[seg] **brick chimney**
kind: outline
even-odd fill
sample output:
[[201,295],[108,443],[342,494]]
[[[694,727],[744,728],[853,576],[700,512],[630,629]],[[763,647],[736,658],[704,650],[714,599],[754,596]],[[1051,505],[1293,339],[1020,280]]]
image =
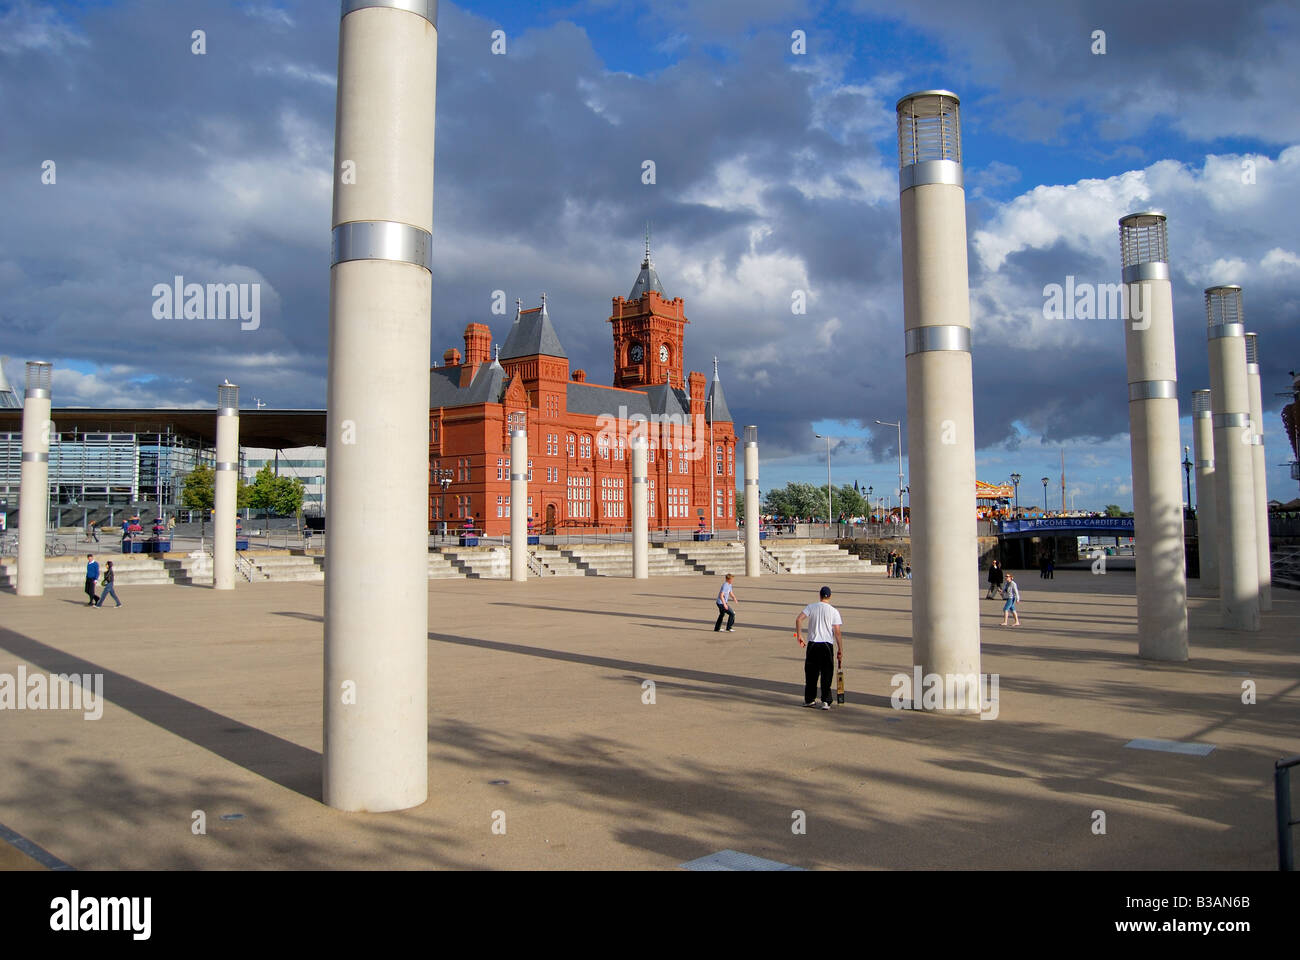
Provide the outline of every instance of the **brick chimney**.
[[689,395],[691,399],[691,415],[703,414],[707,400],[706,379],[704,374],[700,372],[691,372],[688,379],[689,387]]
[[464,331],[465,352],[464,363],[462,370],[460,384],[463,388],[471,383],[480,366],[490,360],[491,332],[488,326],[478,323],[470,323]]
[[461,356],[460,351],[452,348],[445,351],[443,357],[444,366],[448,367],[459,366],[461,363]]
[[572,381],[580,383],[585,383],[586,379],[586,373],[584,369],[578,369],[573,371],[572,376]]

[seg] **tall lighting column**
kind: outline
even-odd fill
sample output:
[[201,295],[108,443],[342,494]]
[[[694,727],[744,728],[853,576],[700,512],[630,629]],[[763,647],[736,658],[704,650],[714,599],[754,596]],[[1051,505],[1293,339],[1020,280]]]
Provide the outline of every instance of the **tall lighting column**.
[[[980,674],[979,594],[972,579],[977,555],[977,523],[972,501],[975,484],[974,424],[965,199],[962,174],[959,99],[948,91],[922,91],[902,98],[896,106],[900,160],[900,203],[908,425],[913,484],[911,537],[914,573],[912,596],[913,663],[923,674]],[[979,706],[966,704],[959,712],[978,712]],[[949,702],[938,709],[957,712],[957,705]]]

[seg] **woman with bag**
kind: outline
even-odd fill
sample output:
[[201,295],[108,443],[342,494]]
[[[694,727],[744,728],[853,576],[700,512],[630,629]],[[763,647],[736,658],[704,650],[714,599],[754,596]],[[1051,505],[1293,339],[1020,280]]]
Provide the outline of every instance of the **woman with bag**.
[[106,598],[111,594],[116,603],[117,608],[123,605],[116,593],[114,587],[115,576],[112,561],[108,561],[106,567],[102,580],[102,589],[98,600],[97,607],[102,607]]

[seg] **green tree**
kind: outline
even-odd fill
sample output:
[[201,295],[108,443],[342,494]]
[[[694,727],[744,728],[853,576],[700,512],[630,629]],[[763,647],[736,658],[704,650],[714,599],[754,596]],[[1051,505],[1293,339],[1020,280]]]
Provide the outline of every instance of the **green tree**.
[[1119,506],[1114,504],[1109,504],[1104,507],[1104,512],[1107,517],[1116,518],[1122,517],[1124,515]]
[[[201,535],[205,535],[206,521],[214,506],[215,498],[215,471],[206,464],[198,464],[182,481],[181,502],[186,508],[199,511],[201,523]],[[236,480],[236,509],[244,509],[250,505],[251,490],[240,475]]]
[[253,483],[249,489],[248,504],[252,509],[264,511],[271,515],[296,516],[300,510],[303,501],[304,489],[301,480],[295,477],[278,477],[274,475],[270,464],[265,464],[255,476]]
[[198,464],[184,479],[182,484],[181,501],[184,506],[190,509],[199,511],[201,522],[201,537],[205,532],[206,520],[214,504],[214,491],[215,473],[212,468],[204,464]]
[[769,491],[764,502],[765,512],[788,517],[805,517],[824,514],[826,505],[824,486],[819,490],[810,484],[789,482],[784,488]]

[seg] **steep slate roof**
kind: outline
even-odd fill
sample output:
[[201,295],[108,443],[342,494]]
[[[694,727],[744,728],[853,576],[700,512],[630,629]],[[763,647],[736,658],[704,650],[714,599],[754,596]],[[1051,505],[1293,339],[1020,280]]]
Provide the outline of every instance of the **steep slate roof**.
[[551,323],[543,300],[542,307],[518,311],[501,353],[502,359],[511,359],[535,355],[543,355],[567,359],[567,355]]
[[651,412],[655,415],[662,416],[670,416],[689,417],[690,405],[686,392],[663,383],[642,388],[647,396]]
[[469,387],[463,391],[462,404],[489,403],[501,403],[506,384],[505,370],[495,359],[490,363],[481,365]]
[[505,372],[499,363],[494,360],[480,366],[472,382],[463,390],[459,385],[462,366],[441,367],[430,369],[430,408],[445,407],[455,407],[479,403],[500,403],[506,386]]
[[654,290],[666,299],[666,294],[658,276],[648,256],[642,263],[640,272],[627,299],[632,300],[638,299],[645,295],[647,291]]
[[459,386],[461,366],[448,367],[444,366],[430,369],[430,408],[447,407],[455,407],[467,402],[464,398]]
[[715,372],[715,377],[710,385],[708,397],[712,402],[706,402],[705,412],[706,422],[733,422],[733,418],[728,409],[723,392],[721,383]]
[[571,381],[567,385],[567,399],[566,408],[568,412],[591,416],[619,416],[621,406],[626,408],[626,415],[640,414],[648,419],[652,412],[650,404],[646,394],[638,390],[628,390],[598,386]]

